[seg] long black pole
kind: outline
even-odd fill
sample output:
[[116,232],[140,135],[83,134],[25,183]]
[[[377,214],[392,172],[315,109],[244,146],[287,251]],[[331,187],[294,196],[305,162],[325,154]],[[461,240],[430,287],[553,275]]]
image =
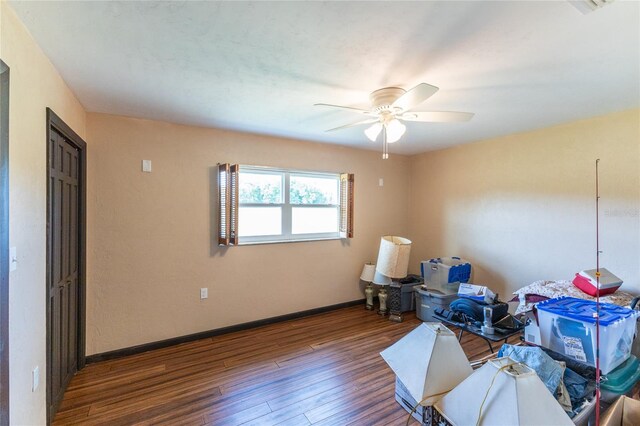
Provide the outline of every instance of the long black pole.
[[600,310],[600,268],[599,257],[600,255],[599,240],[599,172],[598,167],[600,159],[597,159],[595,164],[596,176],[596,259],[596,340],[596,426],[600,426],[600,400],[601,396],[600,381]]

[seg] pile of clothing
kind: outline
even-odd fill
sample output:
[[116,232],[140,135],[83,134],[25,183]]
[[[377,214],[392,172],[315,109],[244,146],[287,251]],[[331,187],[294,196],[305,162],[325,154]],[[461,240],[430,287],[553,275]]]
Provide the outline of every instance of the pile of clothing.
[[[588,300],[595,300],[595,298],[584,292],[574,285],[572,281],[562,280],[540,280],[519,289],[513,293],[515,297],[510,301],[519,303],[515,315],[527,312],[532,310],[536,303],[546,300],[566,296]],[[634,298],[633,294],[618,290],[618,291],[600,298],[600,303],[609,303],[621,306],[629,306]]]
[[[540,347],[519,346],[504,344],[498,354],[498,358],[507,356],[515,361],[523,363],[535,371],[550,392],[556,399],[571,419],[589,405],[594,396],[595,388],[595,369],[568,359],[557,360],[552,357]],[[551,353],[555,358],[559,355]]]

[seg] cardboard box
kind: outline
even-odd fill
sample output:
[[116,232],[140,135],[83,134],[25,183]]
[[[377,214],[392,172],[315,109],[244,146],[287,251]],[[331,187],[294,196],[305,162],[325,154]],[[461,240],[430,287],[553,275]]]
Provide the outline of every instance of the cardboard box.
[[465,283],[461,283],[458,290],[458,296],[463,297],[469,298],[479,302],[488,303],[492,303],[495,298],[495,295],[488,287],[479,285]]
[[600,421],[600,426],[634,426],[640,424],[640,401],[622,395],[604,414]]
[[427,406],[419,405],[417,401],[415,401],[406,388],[402,383],[398,377],[396,377],[395,390],[395,399],[408,413],[412,413],[412,417],[416,420],[423,424],[427,423]]
[[542,342],[541,338],[539,325],[537,319],[532,310],[525,313],[526,321],[524,331],[524,338],[525,342],[540,346]]

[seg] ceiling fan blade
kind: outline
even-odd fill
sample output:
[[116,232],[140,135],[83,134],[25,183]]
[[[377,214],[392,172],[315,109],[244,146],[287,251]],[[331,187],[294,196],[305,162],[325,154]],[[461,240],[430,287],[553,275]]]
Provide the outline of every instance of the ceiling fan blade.
[[433,111],[435,112],[408,112],[397,117],[407,121],[428,122],[466,122],[471,120],[475,113],[457,112]]
[[358,108],[329,104],[321,103],[317,103],[313,105],[316,106],[321,106],[333,108],[342,109],[367,115],[374,115],[376,114],[370,111]]
[[362,120],[352,123],[334,128],[325,131],[329,132],[343,129],[358,126],[360,125],[374,123],[380,121],[376,118],[374,119],[370,119]]
[[405,93],[396,100],[392,105],[392,107],[401,109],[403,111],[407,111],[417,106],[437,92],[439,88],[425,83],[421,83],[416,86]]

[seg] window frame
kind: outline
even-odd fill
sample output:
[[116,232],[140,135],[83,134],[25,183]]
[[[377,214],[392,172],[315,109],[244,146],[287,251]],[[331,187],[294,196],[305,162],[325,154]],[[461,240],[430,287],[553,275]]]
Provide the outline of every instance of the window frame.
[[[276,235],[248,236],[238,235],[238,245],[244,245],[312,241],[341,239],[340,226],[340,177],[340,173],[278,168],[240,164],[238,179],[240,187],[242,173],[269,174],[273,175],[278,174],[282,176],[282,198],[280,203],[243,203],[238,200],[238,219],[241,224],[240,212],[243,207],[279,207],[281,211],[281,233]],[[336,180],[336,204],[292,204],[290,198],[290,184],[292,176],[324,178],[331,178]],[[292,230],[293,208],[335,208],[337,228],[335,232],[294,234]]]

